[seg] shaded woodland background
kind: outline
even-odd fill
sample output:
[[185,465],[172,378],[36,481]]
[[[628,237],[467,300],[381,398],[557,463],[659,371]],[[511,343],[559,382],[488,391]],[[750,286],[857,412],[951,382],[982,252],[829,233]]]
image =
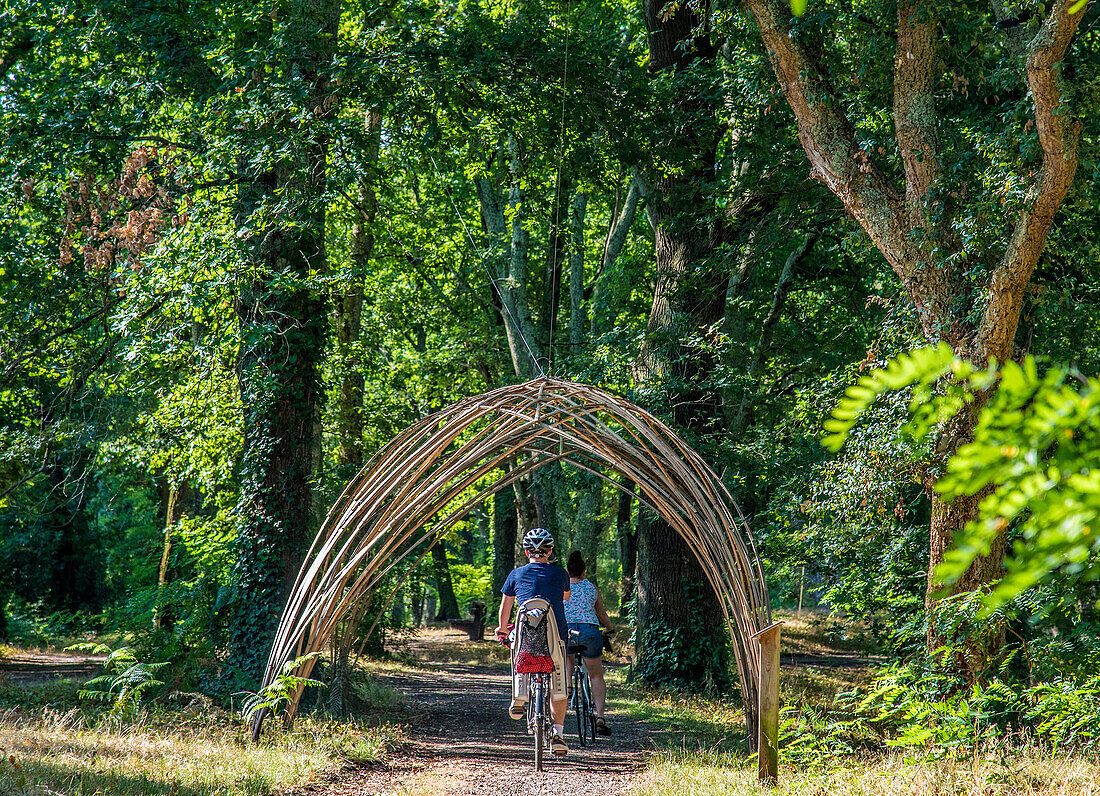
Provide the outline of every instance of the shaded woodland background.
[[[946,424],[931,445],[898,434],[908,415],[904,391],[876,404],[838,455],[821,447],[822,426],[846,387],[896,354],[944,340],[965,360],[1024,358],[1092,377],[1100,360],[1097,137],[1100,86],[1097,11],[1062,3],[951,7],[919,2],[821,0],[796,19],[778,2],[423,2],[88,0],[65,4],[8,0],[0,19],[0,630],[23,641],[86,633],[118,633],[171,667],[173,682],[220,696],[255,686],[288,586],[328,506],[369,455],[407,425],[459,398],[545,373],[603,386],[659,414],[709,460],[746,512],[777,606],[804,601],[845,618],[898,660],[933,661],[944,645],[961,645],[946,669],[971,684],[1020,649],[1058,649],[1050,671],[1020,668],[1017,681],[1084,676],[1098,660],[1096,588],[1088,563],[1059,570],[1005,609],[993,639],[934,629],[928,620],[939,604],[927,574],[976,506],[932,497],[944,460],[973,435],[974,412]],[[527,527],[549,527],[562,550],[582,549],[608,604],[636,630],[635,676],[648,682],[719,690],[732,687],[717,609],[689,553],[671,530],[594,476],[551,466],[483,505],[430,553],[386,615],[389,630],[457,616],[496,595]],[[1008,528],[954,589],[964,594],[996,583]]]

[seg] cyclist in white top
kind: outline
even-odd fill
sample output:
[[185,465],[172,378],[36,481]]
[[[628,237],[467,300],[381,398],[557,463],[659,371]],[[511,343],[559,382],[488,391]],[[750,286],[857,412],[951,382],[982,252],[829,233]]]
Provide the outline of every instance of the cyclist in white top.
[[[603,735],[612,734],[604,716],[606,700],[606,687],[602,663],[604,637],[613,633],[613,627],[603,605],[602,599],[596,586],[584,578],[586,567],[582,554],[574,550],[569,556],[566,568],[570,577],[569,599],[564,602],[565,617],[570,631],[578,631],[571,643],[584,645],[586,649],[580,652],[591,683],[596,716],[596,730]],[[567,672],[573,669],[573,657],[568,655]]]

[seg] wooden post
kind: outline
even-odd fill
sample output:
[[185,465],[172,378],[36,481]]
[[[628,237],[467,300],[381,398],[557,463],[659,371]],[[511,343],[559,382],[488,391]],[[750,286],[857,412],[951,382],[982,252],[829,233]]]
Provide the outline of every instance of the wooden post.
[[761,782],[770,785],[776,785],[778,772],[779,696],[779,647],[781,623],[777,622],[758,632],[754,637],[759,642],[759,667],[760,677],[758,693],[758,777]]

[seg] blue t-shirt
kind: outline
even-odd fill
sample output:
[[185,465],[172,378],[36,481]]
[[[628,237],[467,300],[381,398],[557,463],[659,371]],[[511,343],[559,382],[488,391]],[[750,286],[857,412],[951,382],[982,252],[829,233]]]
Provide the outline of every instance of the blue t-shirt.
[[561,566],[545,563],[532,562],[510,572],[501,590],[502,594],[515,597],[518,604],[522,605],[526,601],[535,597],[545,599],[553,608],[559,631],[559,635],[563,640],[568,638],[564,607],[564,593],[570,589],[570,580],[567,571]]

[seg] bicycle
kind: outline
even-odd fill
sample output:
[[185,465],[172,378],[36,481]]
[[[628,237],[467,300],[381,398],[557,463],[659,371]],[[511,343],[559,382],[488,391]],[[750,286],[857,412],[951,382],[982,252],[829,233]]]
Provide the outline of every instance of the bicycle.
[[[590,681],[587,669],[582,660],[581,652],[586,649],[585,645],[579,644],[570,644],[567,651],[573,655],[574,662],[571,680],[572,686],[569,704],[569,709],[573,711],[576,720],[577,732],[580,744],[583,747],[595,741],[597,717],[595,713]],[[575,631],[571,631],[571,637],[578,635]]]
[[[527,732],[535,738],[535,770],[542,772],[546,752],[550,747],[553,724],[551,716],[551,681],[553,665],[548,654],[538,659],[537,666],[550,665],[550,671],[540,668],[517,671],[527,677],[527,689],[528,697],[526,707]],[[513,641],[516,631],[514,625],[510,625],[508,635],[498,634],[498,641],[512,648],[513,658],[511,669],[514,677],[517,672],[515,645]],[[542,617],[546,616],[549,609],[548,604],[540,600],[544,607],[534,609],[542,612]],[[520,653],[520,660],[525,653]]]

